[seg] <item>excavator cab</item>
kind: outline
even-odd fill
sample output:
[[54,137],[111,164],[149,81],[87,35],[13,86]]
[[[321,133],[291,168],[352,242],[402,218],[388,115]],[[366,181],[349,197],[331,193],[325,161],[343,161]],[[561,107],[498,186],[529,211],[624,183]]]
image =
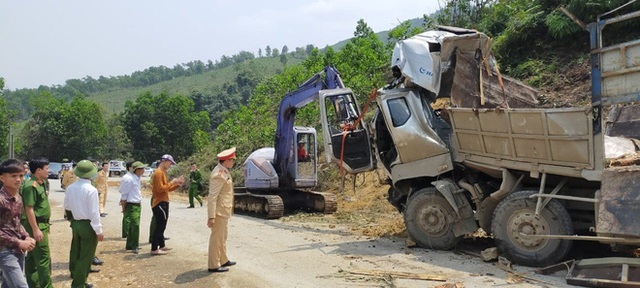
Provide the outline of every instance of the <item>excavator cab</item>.
[[296,154],[290,156],[291,161],[296,161],[296,165],[287,165],[294,171],[289,171],[289,174],[292,175],[291,179],[295,180],[295,187],[300,188],[308,188],[317,186],[317,155],[316,132],[315,128],[295,126],[294,128],[295,140],[295,148],[290,150]]
[[348,173],[358,173],[372,170],[375,168],[368,133],[361,121],[357,122],[360,112],[355,98],[351,89],[333,89],[329,90],[320,90],[319,95],[323,134],[327,162],[339,163]]

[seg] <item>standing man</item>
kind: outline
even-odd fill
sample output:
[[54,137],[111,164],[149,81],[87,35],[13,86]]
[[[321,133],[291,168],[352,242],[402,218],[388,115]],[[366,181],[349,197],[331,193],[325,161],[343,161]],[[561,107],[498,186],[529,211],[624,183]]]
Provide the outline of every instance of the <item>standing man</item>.
[[21,223],[21,216],[23,208],[22,199],[19,192],[24,176],[24,168],[21,162],[15,159],[10,159],[0,163],[0,183],[4,183],[0,188],[0,271],[2,286],[22,288],[27,288],[28,286],[25,276],[23,272],[25,252],[34,249],[36,242],[25,230]]
[[46,179],[48,178],[49,160],[43,157],[38,157],[30,161],[29,166],[32,176],[29,180],[25,182],[21,190],[24,209],[21,222],[30,236],[36,240],[36,246],[31,252],[27,254],[25,262],[25,274],[29,287],[52,288],[51,269],[51,256],[49,244],[49,232],[51,211],[46,188]]
[[122,180],[120,187],[121,197],[120,204],[124,209],[124,217],[128,219],[128,227],[126,245],[126,250],[132,250],[133,254],[138,254],[139,246],[140,219],[142,195],[141,192],[141,187],[140,178],[144,172],[146,165],[141,162],[137,161],[132,164],[132,176]]
[[230,270],[226,267],[235,265],[237,263],[229,260],[226,253],[226,243],[228,231],[227,227],[229,219],[233,213],[233,203],[234,199],[233,182],[229,170],[234,165],[236,157],[235,152],[236,148],[232,147],[217,154],[219,164],[211,171],[208,204],[208,218],[207,225],[211,230],[209,241],[208,256],[208,272],[225,272]]
[[189,204],[188,208],[194,208],[194,197],[198,201],[201,207],[203,206],[203,202],[199,195],[200,190],[202,185],[201,180],[202,182],[202,174],[197,168],[196,163],[192,163],[190,167],[190,176],[189,199]]
[[[123,193],[122,188],[122,183],[129,182],[127,181],[132,181],[133,174],[131,173],[131,169],[133,162],[130,161],[125,163],[127,172],[126,173],[123,177],[122,177],[120,186],[119,191],[121,194]],[[127,238],[129,229],[129,220],[124,213],[125,213],[125,206],[122,206],[122,202],[118,203],[121,205],[121,210],[123,214],[122,225],[122,238]]]
[[96,181],[96,187],[98,191],[99,195],[99,209],[101,217],[104,217],[108,214],[104,212],[106,203],[108,187],[108,181],[109,173],[108,171],[109,167],[109,163],[103,161],[101,169],[98,173]]
[[71,288],[82,287],[90,288],[94,286],[86,283],[98,242],[103,240],[104,236],[102,226],[100,221],[98,193],[97,189],[91,184],[91,179],[98,173],[93,163],[88,160],[83,160],[78,163],[74,173],[79,179],[68,187],[64,200],[64,208],[72,213],[73,217],[71,224],[73,234],[70,252],[69,264],[73,280]]
[[171,249],[165,246],[164,232],[165,232],[169,215],[169,192],[175,190],[183,184],[184,180],[183,176],[174,179],[170,182],[168,181],[166,173],[171,166],[176,163],[171,155],[165,153],[161,159],[157,169],[152,176],[152,195],[153,199],[152,204],[152,210],[156,220],[156,226],[154,230],[154,235],[151,247],[151,255],[162,255],[167,254],[167,251]]

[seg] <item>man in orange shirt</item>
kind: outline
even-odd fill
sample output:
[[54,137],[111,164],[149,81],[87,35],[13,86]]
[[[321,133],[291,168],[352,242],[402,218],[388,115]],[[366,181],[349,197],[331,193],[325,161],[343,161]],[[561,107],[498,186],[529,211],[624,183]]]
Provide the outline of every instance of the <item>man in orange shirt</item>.
[[165,255],[170,248],[165,246],[164,234],[166,227],[169,214],[169,192],[177,189],[183,184],[184,180],[183,176],[174,179],[169,182],[167,176],[167,172],[170,167],[176,163],[170,154],[163,155],[157,168],[152,175],[152,198],[153,196],[152,208],[153,214],[156,219],[156,225],[151,246],[151,255]]

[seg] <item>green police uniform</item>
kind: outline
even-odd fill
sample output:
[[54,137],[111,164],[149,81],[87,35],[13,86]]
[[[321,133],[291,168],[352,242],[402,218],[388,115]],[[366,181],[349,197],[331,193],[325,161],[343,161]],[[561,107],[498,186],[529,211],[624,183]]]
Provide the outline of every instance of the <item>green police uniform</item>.
[[194,197],[199,203],[201,207],[203,203],[203,202],[199,195],[200,186],[203,184],[201,184],[202,178],[202,173],[197,169],[191,172],[190,173],[190,177],[189,198],[189,203],[191,208],[194,207]]
[[49,232],[51,211],[46,190],[46,182],[43,180],[41,185],[34,177],[25,182],[21,189],[21,193],[24,205],[21,222],[24,227],[31,237],[34,237],[34,232],[28,221],[26,213],[26,207],[29,206],[33,207],[37,225],[43,235],[43,239],[39,242],[37,242],[35,248],[27,254],[25,261],[25,273],[29,287],[34,287],[47,288],[52,287],[51,270],[51,257],[48,239]]

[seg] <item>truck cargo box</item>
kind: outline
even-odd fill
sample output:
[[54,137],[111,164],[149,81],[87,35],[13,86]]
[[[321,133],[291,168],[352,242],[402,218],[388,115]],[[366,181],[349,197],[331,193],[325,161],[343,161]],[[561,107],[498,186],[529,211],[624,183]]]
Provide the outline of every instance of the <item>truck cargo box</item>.
[[593,138],[593,112],[590,108],[520,109],[488,109],[448,108],[453,132],[453,140],[454,161],[459,162],[469,161],[497,167],[539,173],[546,172],[552,174],[575,177],[583,177],[583,171],[597,171],[603,159],[596,160],[596,154],[602,151],[602,142],[596,143],[601,136]]

